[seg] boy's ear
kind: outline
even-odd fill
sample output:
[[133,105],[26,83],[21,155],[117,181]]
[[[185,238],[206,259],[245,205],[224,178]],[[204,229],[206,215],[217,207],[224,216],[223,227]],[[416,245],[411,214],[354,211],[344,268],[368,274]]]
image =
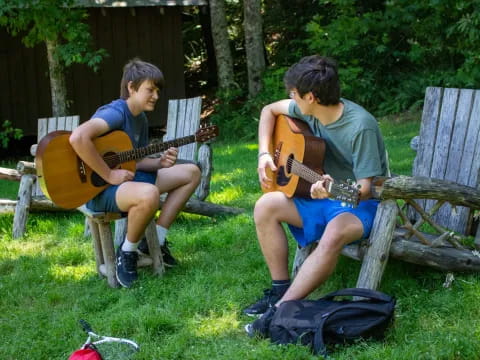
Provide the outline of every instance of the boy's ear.
[[130,97],[135,90],[136,92],[136,90],[133,85],[133,81],[129,81],[127,85],[128,93],[129,91],[129,95]]
[[309,92],[304,95],[304,99],[309,103],[311,104],[312,103],[316,102],[316,99],[313,93],[311,91]]

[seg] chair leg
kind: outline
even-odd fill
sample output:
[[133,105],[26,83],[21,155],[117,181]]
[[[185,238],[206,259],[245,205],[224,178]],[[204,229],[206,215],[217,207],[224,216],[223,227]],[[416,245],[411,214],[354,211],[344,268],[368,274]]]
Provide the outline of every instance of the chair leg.
[[15,209],[13,225],[13,238],[19,238],[23,236],[25,232],[26,224],[31,204],[33,185],[35,181],[35,176],[28,174],[22,176],[21,179],[18,195],[18,199],[17,204]]
[[378,288],[389,257],[390,248],[392,241],[396,223],[396,219],[398,212],[398,208],[395,200],[384,200],[379,204],[369,239],[369,245],[363,259],[361,268],[356,287],[375,290]]
[[115,263],[115,253],[113,243],[112,233],[110,227],[110,222],[106,222],[100,221],[98,224],[102,250],[104,260],[105,264],[105,270],[107,278],[108,284],[112,287],[117,287],[119,286],[118,282],[116,278]]
[[158,237],[156,229],[155,222],[152,220],[148,225],[145,231],[145,233],[149,250],[152,261],[152,267],[154,273],[161,276],[165,271],[163,260],[159,244]]
[[89,230],[92,236],[92,240],[94,251],[97,270],[100,276],[107,276],[102,271],[102,266],[105,262],[104,260],[101,241],[98,224],[95,221],[88,217],[86,217],[87,222]]
[[299,270],[303,263],[310,254],[315,248],[317,243],[316,242],[308,245],[304,247],[297,247],[293,264],[292,269],[291,276],[292,280],[297,274]]

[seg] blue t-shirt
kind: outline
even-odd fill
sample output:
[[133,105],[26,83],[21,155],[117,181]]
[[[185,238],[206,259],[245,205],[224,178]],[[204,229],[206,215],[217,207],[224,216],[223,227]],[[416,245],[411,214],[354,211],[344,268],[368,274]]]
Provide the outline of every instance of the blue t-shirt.
[[110,131],[117,130],[121,130],[127,133],[131,140],[134,148],[140,148],[148,145],[148,120],[144,112],[140,113],[137,117],[132,115],[125,100],[121,99],[117,99],[108,104],[102,106],[97,109],[92,118],[100,118],[106,121],[109,127]]

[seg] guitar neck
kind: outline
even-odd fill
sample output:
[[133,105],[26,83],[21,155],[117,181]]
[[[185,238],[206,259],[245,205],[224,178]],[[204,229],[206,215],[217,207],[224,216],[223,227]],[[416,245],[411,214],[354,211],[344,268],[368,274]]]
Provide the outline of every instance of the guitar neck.
[[134,149],[129,150],[117,153],[118,159],[117,157],[116,162],[121,163],[137,160],[156,153],[161,152],[171,147],[178,147],[189,144],[195,142],[196,138],[195,135],[188,136],[169,141],[156,144],[152,144],[145,147]]
[[296,175],[303,179],[312,184],[323,179],[323,176],[317,173],[298,161],[293,159],[288,159],[289,166],[290,164],[291,166],[291,172]]

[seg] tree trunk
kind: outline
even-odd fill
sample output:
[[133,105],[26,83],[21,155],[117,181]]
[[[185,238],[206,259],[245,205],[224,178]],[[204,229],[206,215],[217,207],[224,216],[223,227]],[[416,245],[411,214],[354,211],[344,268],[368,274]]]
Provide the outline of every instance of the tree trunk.
[[253,97],[258,94],[262,87],[262,74],[265,69],[266,65],[264,53],[263,34],[261,7],[261,0],[244,0],[244,22],[243,22],[245,37],[245,42],[248,76],[248,83],[249,97]]
[[54,117],[67,115],[67,103],[66,96],[67,92],[66,87],[66,82],[63,67],[56,56],[57,40],[46,40],[47,53],[48,59],[51,94],[52,108],[52,115]]
[[218,85],[216,76],[217,72],[217,65],[215,57],[215,50],[212,35],[211,22],[210,9],[209,11],[210,6],[205,7],[201,7],[199,15],[199,19],[202,29],[203,39],[204,39],[207,56],[207,79],[210,83],[214,85]]
[[215,50],[218,73],[218,81],[220,89],[225,90],[234,87],[234,82],[233,61],[229,42],[224,0],[210,0],[210,9],[212,34]]

